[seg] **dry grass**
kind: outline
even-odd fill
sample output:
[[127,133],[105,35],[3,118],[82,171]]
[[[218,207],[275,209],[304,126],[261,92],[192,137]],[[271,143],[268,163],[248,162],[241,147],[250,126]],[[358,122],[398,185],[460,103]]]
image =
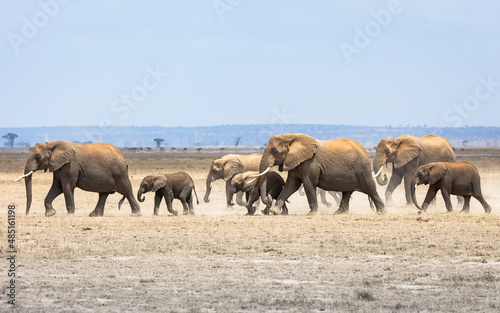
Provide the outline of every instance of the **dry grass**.
[[[119,212],[116,207],[120,196],[109,196],[104,218],[87,218],[97,202],[97,194],[76,191],[76,216],[66,217],[63,196],[55,200],[54,206],[58,212],[54,218],[44,218],[43,201],[52,179],[50,173],[36,173],[34,177],[33,214],[17,216],[18,308],[22,311],[77,311],[92,310],[98,312],[154,311],[171,312],[231,312],[254,311],[299,312],[376,311],[389,312],[444,311],[467,312],[474,310],[496,312],[500,307],[500,200],[496,193],[499,187],[500,159],[494,155],[482,157],[467,150],[460,158],[472,161],[479,169],[483,179],[483,192],[493,209],[493,214],[486,215],[477,201],[472,200],[472,214],[446,214],[442,199],[424,215],[418,215],[413,207],[388,207],[389,214],[380,217],[372,212],[364,195],[355,193],[351,202],[351,214],[333,217],[334,208],[320,207],[321,215],[307,216],[307,201],[296,194],[290,200],[290,216],[244,216],[245,208],[227,209],[224,204],[224,183],[215,182],[211,203],[195,206],[196,216],[173,216],[168,214],[163,203],[158,217],[152,217],[153,197],[149,193],[141,206],[143,217],[131,217],[128,204]],[[186,171],[194,178],[200,200],[204,193],[204,179],[214,154],[178,154],[165,160],[166,154],[129,154],[130,174],[135,189],[144,176],[156,172]],[[2,154],[0,158],[2,196],[0,211],[5,213],[8,203],[15,203],[20,214],[24,211],[24,184],[11,182],[22,172],[25,155]],[[6,234],[2,226],[0,249],[6,254]],[[396,203],[404,202],[402,191],[399,187],[394,195]],[[419,199],[423,199],[425,192],[424,188],[418,190]],[[2,213],[0,224],[6,225],[6,215]],[[173,202],[179,210],[180,202]]]

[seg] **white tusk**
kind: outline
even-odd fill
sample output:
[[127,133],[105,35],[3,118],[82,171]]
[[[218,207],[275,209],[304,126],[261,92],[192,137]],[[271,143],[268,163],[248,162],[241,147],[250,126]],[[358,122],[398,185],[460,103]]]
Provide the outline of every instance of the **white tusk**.
[[417,183],[415,183],[414,187],[416,190],[417,184]]
[[372,177],[378,177],[382,171],[382,167],[380,167],[379,171]]
[[261,176],[267,173],[271,168],[272,167],[268,167],[265,171],[259,174],[255,175],[250,175],[247,177],[252,178],[256,178]]
[[209,189],[213,188],[212,187],[212,182],[210,182]]
[[22,180],[22,179],[27,177],[31,175],[33,172],[34,171],[30,171],[30,172],[24,175],[19,177],[19,178],[13,181],[18,181]]

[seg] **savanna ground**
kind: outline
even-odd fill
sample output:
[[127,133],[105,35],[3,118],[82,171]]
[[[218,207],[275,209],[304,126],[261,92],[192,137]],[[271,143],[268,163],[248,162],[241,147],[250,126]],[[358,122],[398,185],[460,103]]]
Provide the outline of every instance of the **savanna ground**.
[[[0,155],[1,213],[1,250],[3,269],[0,274],[0,311],[39,312],[155,312],[340,312],[344,311],[407,312],[425,311],[468,312],[498,312],[500,304],[500,198],[498,194],[500,171],[500,150],[458,150],[459,159],[471,161],[477,166],[482,176],[483,192],[494,213],[487,215],[476,200],[471,199],[471,214],[446,214],[441,195],[426,215],[418,215],[414,207],[389,207],[387,215],[381,216],[372,212],[365,194],[353,193],[350,214],[333,216],[334,209],[320,204],[320,215],[308,216],[307,200],[296,193],[290,199],[290,216],[264,216],[260,214],[248,218],[243,207],[226,208],[223,181],[214,182],[210,203],[203,203],[206,176],[211,161],[220,155],[194,153],[126,154],[135,192],[143,177],[151,173],[185,171],[193,177],[201,203],[195,206],[196,216],[170,216],[163,202],[158,217],[153,217],[153,195],[147,193],[140,217],[131,217],[128,203],[118,212],[117,205],[120,195],[109,196],[103,218],[88,218],[97,201],[97,194],[75,191],[76,215],[67,217],[63,195],[53,202],[58,214],[50,218],[44,217],[43,201],[52,181],[51,173],[34,173],[32,214],[25,216],[25,194],[23,182],[13,182],[22,172],[27,154],[5,153]],[[17,207],[16,228],[16,307],[7,304],[8,282],[7,207],[11,203]],[[395,203],[404,204],[404,195],[401,185],[394,194]],[[418,199],[422,202],[427,188],[418,187]],[[381,197],[386,187],[378,187]],[[173,204],[181,212],[180,201]],[[454,198],[455,212],[460,210]]]

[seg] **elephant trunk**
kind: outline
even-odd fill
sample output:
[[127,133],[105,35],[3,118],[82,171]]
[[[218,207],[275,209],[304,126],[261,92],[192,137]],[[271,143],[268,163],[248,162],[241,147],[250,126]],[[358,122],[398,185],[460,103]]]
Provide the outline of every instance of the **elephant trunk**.
[[383,178],[382,179],[381,171],[382,167],[386,162],[386,158],[385,154],[377,152],[373,162],[373,170],[376,175],[376,180],[379,185],[383,186],[387,184],[388,183],[388,179],[386,174],[383,174]]
[[30,209],[32,201],[32,176],[31,174],[25,177],[26,199],[27,199],[26,206],[26,215],[29,214]]
[[421,208],[418,204],[416,197],[415,189],[416,189],[417,184],[415,179],[412,179],[411,184],[411,193],[413,202],[418,209],[421,210]]
[[263,175],[259,177],[260,192],[261,200],[264,204],[268,205],[271,201],[267,195],[267,176],[266,174],[271,168],[274,164],[274,158],[272,158],[268,153],[267,155],[265,150],[262,158],[259,169],[259,175]]
[[212,186],[212,182],[214,181],[213,176],[209,174],[207,177],[206,182],[206,192],[203,200],[204,200],[205,203],[209,203],[210,201],[209,197],[211,192]]
[[138,190],[137,196],[137,200],[140,202],[144,202],[145,200],[145,196],[143,196],[143,190],[142,188]]

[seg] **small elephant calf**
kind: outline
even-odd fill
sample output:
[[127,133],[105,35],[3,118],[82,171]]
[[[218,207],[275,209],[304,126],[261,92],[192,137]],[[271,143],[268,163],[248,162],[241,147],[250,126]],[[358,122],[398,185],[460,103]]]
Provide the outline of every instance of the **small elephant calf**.
[[[434,198],[438,190],[441,190],[446,206],[448,212],[452,212],[452,205],[450,199],[450,194],[464,196],[464,204],[461,212],[469,212],[470,208],[470,200],[471,196],[477,199],[482,205],[486,213],[491,213],[491,208],[482,195],[480,183],[480,177],[476,168],[471,163],[461,161],[459,162],[436,162],[423,165],[417,168],[413,176],[411,183],[411,192],[414,203],[418,209],[425,212],[429,204]],[[421,184],[430,184],[429,188],[421,209],[418,205],[415,194],[415,187]]]
[[[237,192],[241,191],[245,193],[247,202],[246,204],[247,210],[247,215],[253,215],[257,209],[252,205],[260,198],[260,188],[258,176],[259,172],[255,171],[248,171],[235,175],[231,180],[231,184],[232,192]],[[266,174],[267,184],[266,188],[267,190],[267,194],[271,196],[275,200],[281,192],[285,183],[282,177],[277,173],[272,171]],[[260,211],[264,214],[268,215],[271,204],[270,202],[264,210]],[[289,213],[285,203],[282,212],[285,215]]]
[[196,196],[197,204],[199,204],[198,198],[192,178],[187,173],[181,172],[171,174],[162,174],[145,176],[142,181],[137,194],[138,201],[142,202],[146,199],[142,194],[150,191],[155,192],[154,215],[158,215],[159,208],[162,198],[164,198],[169,212],[177,216],[177,211],[173,210],[172,203],[173,199],[178,199],[182,202],[184,214],[194,214],[192,191]]

